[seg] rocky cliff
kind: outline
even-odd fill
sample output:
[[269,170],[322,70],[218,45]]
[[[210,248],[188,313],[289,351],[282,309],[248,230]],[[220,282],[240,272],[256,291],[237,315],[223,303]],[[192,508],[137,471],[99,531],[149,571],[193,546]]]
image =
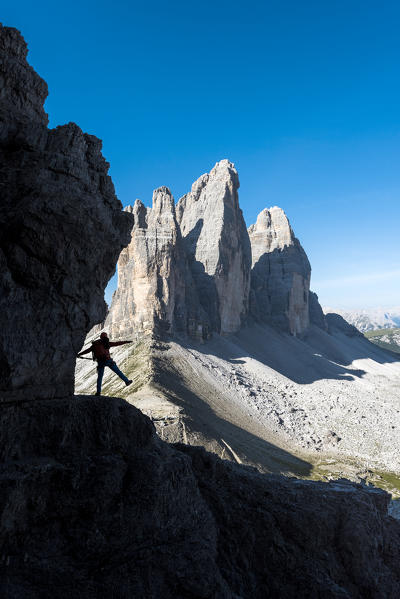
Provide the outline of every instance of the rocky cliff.
[[363,337],[363,333],[362,333],[354,326],[348,323],[343,317],[338,314],[333,313],[329,313],[325,315],[325,319],[327,330],[331,333],[337,332],[342,333],[350,337]]
[[[0,406],[1,545],[0,590],[1,597],[35,599],[80,597],[90,599],[141,597],[172,599],[353,597],[398,598],[399,592],[400,525],[387,515],[388,494],[345,482],[325,484],[263,476],[251,468],[230,464],[195,447],[166,445],[155,434],[153,425],[143,414],[121,399],[71,396],[49,401],[37,398],[47,379],[55,394],[64,394],[69,388],[68,370],[61,367],[75,360],[76,344],[103,315],[102,294],[123,242],[128,241],[131,217],[120,210],[99,151],[99,142],[82,134],[74,124],[51,132],[35,120],[37,111],[29,104],[23,117],[16,100],[14,120],[8,95],[4,94],[9,114],[0,131],[6,131],[2,151],[8,229],[2,222],[2,310],[11,322],[2,316],[2,371],[11,370],[3,385],[10,401]],[[1,67],[14,74],[13,90],[21,90],[21,104],[31,88],[27,82],[33,73],[25,63],[26,45],[15,30],[0,28]],[[99,230],[110,245],[93,259],[93,248],[98,246]],[[19,348],[12,337],[12,325],[28,343]],[[17,402],[14,370],[25,369],[26,377],[19,379]],[[170,202],[167,193],[161,190],[154,203]],[[136,207],[140,227],[145,230],[141,206]],[[48,151],[38,149],[36,132]],[[49,359],[49,347],[56,349],[56,357]]]
[[126,209],[134,214],[135,222],[131,244],[121,255],[118,265],[119,275],[118,289],[113,298],[111,309],[104,325],[114,337],[153,335],[160,337],[167,333],[184,332],[201,340],[208,339],[212,333],[234,333],[247,323],[249,314],[258,322],[269,324],[280,330],[297,336],[306,332],[311,322],[326,330],[325,318],[316,296],[309,291],[311,268],[304,250],[296,237],[283,210],[277,207],[263,210],[247,232],[238,202],[238,175],[232,163],[223,159],[208,173],[199,178],[193,185],[191,192],[182,197],[175,207],[170,191],[166,187],[155,191],[155,197],[167,197],[167,200],[148,210],[139,202]]
[[397,599],[399,593],[400,523],[387,516],[388,494],[347,482],[315,483],[258,474],[254,469],[226,462],[196,447],[168,445],[156,437],[151,422],[131,405],[121,399],[78,397],[68,400],[38,401],[28,405],[3,408],[1,416],[1,526],[0,595],[5,598],[45,599],[79,597],[83,599],[131,598],[172,599],[263,599],[267,597],[298,599],[313,597]]
[[132,216],[123,213],[108,172],[108,165],[101,153],[101,142],[95,137],[84,133],[73,123],[49,131],[43,105],[47,92],[47,85],[26,62],[27,48],[23,39],[15,29],[0,27],[0,77],[2,81],[0,100],[0,156],[2,209],[0,215],[0,325],[1,329],[0,354],[0,394],[3,401],[25,398],[28,392],[32,397],[61,397],[73,393],[75,359],[74,355],[82,345],[86,331],[105,315],[106,307],[103,297],[103,290],[115,268],[115,262],[122,247],[128,243]]
[[166,333],[183,332],[201,340],[207,339],[211,332],[226,333],[236,332],[245,321],[248,311],[248,303],[250,268],[250,245],[244,221],[238,202],[238,176],[233,164],[224,159],[215,165],[211,172],[202,176],[193,184],[191,192],[180,199],[176,208],[170,191],[164,187],[155,191],[153,197],[153,207],[148,209],[139,201],[126,209],[135,216],[131,244],[121,254],[118,264],[119,281],[105,325],[114,337],[132,336],[138,338],[147,335],[162,336]]
[[311,291],[310,290],[309,297],[309,307],[310,323],[314,324],[323,330],[327,330],[328,326],[326,320],[323,310],[319,302],[317,294]]
[[180,199],[177,205],[177,216],[189,258],[192,274],[198,291],[200,303],[209,317],[211,329],[222,334],[236,332],[247,317],[251,255],[250,246],[242,213],[239,207],[238,197],[239,179],[234,165],[227,160],[222,160],[208,173],[199,178],[192,186],[191,191]]
[[185,329],[186,319],[185,293],[186,289],[185,272],[185,257],[178,225],[176,221],[174,200],[170,192],[165,186],[154,191],[152,208],[146,208],[138,199],[133,207],[128,206],[125,210],[133,215],[134,223],[131,242],[127,248],[122,251],[118,263],[118,288],[113,298],[112,305],[104,325],[112,337],[119,338],[125,336],[136,338],[149,333],[160,334]]
[[289,332],[294,335],[300,334],[306,331],[310,323],[309,312],[309,292],[311,268],[305,252],[297,239],[283,210],[277,207],[265,209],[258,215],[256,223],[248,228],[251,245],[252,257],[251,286],[251,313],[257,321],[270,323],[282,330]]
[[118,287],[113,297],[109,312],[103,325],[115,339],[126,337],[137,339],[147,336],[161,337],[179,332],[185,333],[200,340],[207,338],[211,329],[209,317],[200,304],[198,292],[190,270],[186,250],[176,218],[174,199],[169,189],[164,186],[154,191],[152,208],[147,208],[137,199],[133,207],[129,206],[124,209],[134,216],[131,244],[122,251],[118,263]]

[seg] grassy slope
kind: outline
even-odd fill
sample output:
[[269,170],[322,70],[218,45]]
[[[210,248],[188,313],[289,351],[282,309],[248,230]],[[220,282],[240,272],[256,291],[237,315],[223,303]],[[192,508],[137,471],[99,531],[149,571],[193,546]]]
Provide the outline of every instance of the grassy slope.
[[[296,452],[292,455],[287,454],[287,461],[283,460],[279,468],[280,454],[275,455],[271,444],[271,455],[264,465],[263,471],[279,472],[302,478],[324,481],[341,477],[359,481],[363,480],[367,483],[386,490],[392,494],[394,498],[400,498],[400,477],[398,473],[386,472],[375,469],[370,469],[366,463],[343,456],[326,456],[308,455],[302,451]],[[134,404],[143,409],[141,394],[142,389],[152,388],[163,387],[165,372],[156,356],[164,355],[164,349],[168,348],[168,344],[160,344],[149,338],[134,345],[119,349],[115,354],[116,361],[129,378],[133,378],[133,383],[129,388],[124,387],[120,380],[111,372],[107,373],[103,387],[103,395],[123,397]],[[366,336],[371,342],[383,335],[400,332],[400,328],[368,332]],[[207,449],[219,454],[219,444],[205,443],[205,438],[197,437],[197,442],[191,438],[188,443],[205,445]],[[93,393],[95,373],[94,367],[90,365],[93,377],[91,385],[92,389],[79,389],[79,392]],[[171,414],[166,414],[165,423],[162,423],[166,431],[168,422],[171,418]],[[184,438],[174,438],[175,435],[165,440],[185,442]],[[304,459],[310,468],[303,470],[302,465]],[[179,421],[186,420],[183,414],[179,414]],[[232,459],[228,451],[222,457]],[[155,422],[158,433],[162,432]],[[161,415],[155,420],[163,420]],[[249,460],[250,464],[255,465],[253,461]],[[398,345],[396,350],[400,352]]]
[[[379,329],[371,331],[364,332],[365,337],[380,347],[384,349],[389,350],[396,353],[400,353],[400,328],[394,328],[390,329]],[[384,337],[389,337],[389,342],[381,340]]]

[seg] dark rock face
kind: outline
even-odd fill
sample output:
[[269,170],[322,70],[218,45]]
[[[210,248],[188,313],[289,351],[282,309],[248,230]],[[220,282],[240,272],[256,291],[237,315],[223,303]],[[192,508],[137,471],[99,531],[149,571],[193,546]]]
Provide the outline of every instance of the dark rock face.
[[141,597],[158,599],[255,598],[274,597],[295,599],[312,597],[397,599],[399,595],[400,523],[387,516],[388,494],[346,482],[316,483],[263,475],[250,468],[224,461],[198,447],[170,446],[157,438],[150,420],[124,401],[113,398],[78,397],[68,400],[39,401],[3,407],[1,417],[1,448],[0,537],[2,541],[0,568],[0,596],[39,599],[66,598],[97,599]]
[[295,235],[283,210],[277,207],[269,209],[265,209],[258,215],[257,222],[248,228],[251,244],[252,258],[250,307],[252,316],[258,321],[269,323],[283,331],[296,335],[304,333],[309,325],[309,290],[311,269],[307,256]]
[[327,313],[325,317],[329,333],[342,333],[349,337],[364,337],[363,333],[362,333],[355,327],[347,322],[343,317],[338,314],[334,313]]
[[327,330],[327,326],[324,313],[320,304],[319,303],[317,294],[311,291],[310,290],[309,297],[309,306],[310,322],[315,325],[324,330]]
[[138,597],[166,598],[193,597],[230,596],[215,563],[217,534],[212,515],[201,497],[188,457],[164,444],[156,437],[150,420],[122,399],[77,397],[69,400],[35,401],[27,405],[4,408],[1,418],[1,442],[2,454],[0,503],[3,517],[0,532],[3,558],[0,564],[0,593],[1,597],[52,598],[78,597],[98,599]]
[[150,420],[123,400],[76,397],[75,399],[32,402],[22,410],[19,406],[4,408],[1,421],[2,479],[0,499],[3,517],[1,531],[3,561],[0,566],[0,593],[2,597],[58,598],[75,596],[91,598],[128,597],[208,597],[220,586],[225,586],[215,564],[216,531],[212,515],[201,498],[189,459],[158,440]]
[[362,599],[366,597],[396,597],[400,590],[400,579],[397,562],[400,546],[400,524],[386,515],[388,495],[382,491],[363,487],[344,481],[334,481],[328,484],[286,479],[282,477],[261,475],[250,469],[225,462],[199,448],[179,445],[179,450],[191,455],[193,468],[202,496],[212,513],[217,526],[218,533],[216,562],[234,597],[261,599],[267,597],[288,598],[292,599],[318,597]]
[[7,401],[26,397],[45,398],[65,396],[73,392],[75,359],[74,354],[81,348],[86,332],[104,317],[106,308],[102,292],[114,270],[119,251],[128,243],[132,217],[122,211],[111,180],[107,173],[109,166],[101,154],[101,140],[84,133],[73,123],[51,130],[47,130],[47,116],[43,109],[43,103],[47,95],[47,85],[26,62],[27,48],[22,36],[14,29],[0,26],[0,75],[4,83],[0,98],[0,149],[2,210],[0,216],[0,327],[2,331],[0,345],[0,398]]

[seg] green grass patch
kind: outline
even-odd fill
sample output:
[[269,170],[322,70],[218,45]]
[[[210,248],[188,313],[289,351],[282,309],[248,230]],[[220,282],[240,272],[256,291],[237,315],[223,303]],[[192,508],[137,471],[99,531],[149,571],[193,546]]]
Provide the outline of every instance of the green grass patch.
[[135,346],[128,350],[123,359],[116,359],[119,368],[127,377],[133,381],[129,387],[125,387],[123,382],[115,375],[103,382],[102,391],[102,395],[116,396],[125,398],[134,393],[151,380],[152,370],[152,363],[150,346],[151,340],[141,340]]
[[347,458],[339,460],[333,458],[318,461],[314,461],[311,457],[312,470],[309,476],[304,477],[300,475],[299,478],[322,482],[343,478],[356,482],[364,481],[368,485],[384,490],[392,495],[394,499],[400,498],[400,473],[371,468],[360,462],[355,459]]
[[381,337],[385,335],[389,335],[390,336],[396,333],[400,333],[400,328],[387,328],[385,329],[379,329],[370,331],[366,331],[364,334],[368,339],[372,339],[376,337]]
[[[392,352],[400,354],[400,345],[399,341],[400,335],[400,328],[392,328],[388,329],[381,329],[370,331],[365,332],[364,335],[368,340],[376,345],[381,348]],[[385,337],[385,340],[382,339]],[[397,338],[396,340],[395,335]]]
[[376,480],[375,486],[377,486],[391,493],[394,498],[400,497],[400,475],[392,472],[374,471],[374,476]]

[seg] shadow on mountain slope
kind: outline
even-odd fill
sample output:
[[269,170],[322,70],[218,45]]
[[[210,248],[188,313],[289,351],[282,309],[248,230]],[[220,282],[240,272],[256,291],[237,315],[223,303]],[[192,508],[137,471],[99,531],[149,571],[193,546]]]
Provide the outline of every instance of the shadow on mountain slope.
[[[289,333],[291,328],[290,322],[287,313],[289,309],[289,294],[288,290],[293,288],[293,282],[295,275],[303,277],[304,282],[310,275],[310,265],[303,249],[297,239],[294,244],[263,253],[251,269],[251,279],[250,310],[257,322],[277,326],[281,330]],[[308,292],[304,291],[304,312],[307,308],[306,299]]]
[[203,318],[200,317],[200,320],[208,320],[208,322],[203,322],[214,331],[219,331],[221,326],[218,306],[219,306],[217,289],[215,279],[206,272],[204,264],[195,258],[196,254],[196,248],[204,223],[204,219],[199,219],[194,227],[187,235],[183,237],[183,242],[187,251],[189,267],[194,281],[201,307],[204,311]]
[[[237,409],[234,403],[229,404],[210,387],[204,382],[202,389],[204,398],[191,389],[198,387],[194,381],[195,373],[188,380],[182,370],[176,368],[171,361],[166,361],[160,356],[154,358],[155,370],[154,384],[170,402],[184,410],[186,433],[190,438],[190,445],[200,444],[219,455],[221,451],[216,446],[229,449],[226,454],[236,459],[235,453],[244,461],[256,465],[260,470],[274,473],[293,474],[301,477],[311,475],[312,465],[275,445],[264,438],[267,433],[262,426],[259,430],[260,436],[246,430],[247,423],[243,412]],[[257,425],[253,420],[251,427],[254,432],[258,432]],[[229,411],[229,420],[222,416]]]
[[[196,350],[205,354],[213,354],[234,364],[240,364],[245,362],[245,358],[252,358],[299,384],[309,384],[322,379],[332,379],[352,381],[365,375],[369,366],[364,362],[361,369],[351,365],[357,360],[369,360],[382,365],[394,363],[398,363],[400,368],[400,359],[376,346],[363,337],[349,337],[341,333],[330,334],[314,326],[310,327],[308,334],[302,338],[297,338],[280,332],[269,326],[255,324],[243,329],[235,335],[223,338],[215,336],[211,341],[204,345],[196,345]],[[188,349],[192,346],[187,344]]]

